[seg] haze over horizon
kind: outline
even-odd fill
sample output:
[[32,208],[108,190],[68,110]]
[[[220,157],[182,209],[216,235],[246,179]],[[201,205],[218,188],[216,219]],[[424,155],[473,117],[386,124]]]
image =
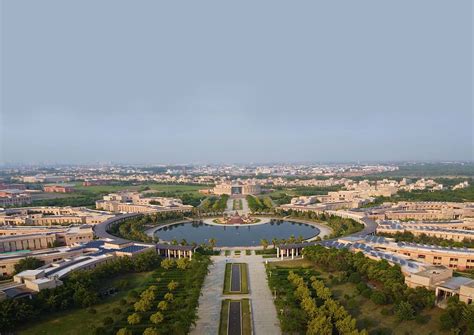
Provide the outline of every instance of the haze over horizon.
[[93,163],[98,162],[145,163],[231,163],[436,160],[474,160],[472,97],[472,2],[467,0],[452,2],[433,0],[410,2],[410,11],[405,2],[353,1],[335,2],[303,1],[295,3],[271,1],[229,3],[205,1],[181,3],[146,1],[2,1],[2,15],[0,163]]

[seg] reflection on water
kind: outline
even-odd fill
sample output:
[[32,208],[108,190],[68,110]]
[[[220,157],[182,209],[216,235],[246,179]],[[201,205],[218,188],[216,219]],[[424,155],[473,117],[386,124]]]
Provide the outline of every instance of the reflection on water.
[[308,224],[281,220],[272,220],[268,223],[252,226],[222,226],[208,225],[202,222],[196,222],[182,223],[165,227],[156,231],[155,235],[164,240],[170,241],[174,239],[180,241],[184,239],[190,243],[194,242],[198,244],[202,243],[206,243],[212,238],[217,241],[216,246],[259,246],[261,239],[266,239],[271,243],[271,239],[287,239],[292,236],[297,237],[301,236],[305,239],[308,239],[319,234],[319,229]]

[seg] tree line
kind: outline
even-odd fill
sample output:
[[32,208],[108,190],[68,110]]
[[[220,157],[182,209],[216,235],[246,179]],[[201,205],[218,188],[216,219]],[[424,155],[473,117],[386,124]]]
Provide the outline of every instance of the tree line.
[[273,205],[272,201],[270,197],[265,197],[261,198],[250,195],[247,195],[246,198],[249,208],[250,209],[252,213],[265,213],[272,212],[273,210]]
[[319,213],[312,211],[299,211],[290,209],[288,210],[278,210],[276,213],[277,215],[285,217],[287,216],[292,218],[301,219],[323,223],[327,225],[334,231],[330,234],[329,238],[333,238],[341,236],[348,235],[361,231],[364,227],[364,225],[352,219],[348,218],[343,218],[338,216],[332,215],[325,213]]

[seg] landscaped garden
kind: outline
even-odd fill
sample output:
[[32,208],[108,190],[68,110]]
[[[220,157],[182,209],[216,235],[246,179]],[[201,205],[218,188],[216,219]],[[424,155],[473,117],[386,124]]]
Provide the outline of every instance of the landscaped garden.
[[[272,293],[276,295],[275,303],[283,332],[298,334],[312,334],[341,333],[342,322],[348,327],[356,326],[356,331],[361,333],[365,329],[370,334],[449,334],[446,323],[443,327],[442,317],[446,312],[434,306],[434,293],[425,289],[410,289],[406,287],[399,269],[383,261],[379,262],[368,259],[361,254],[354,254],[347,251],[340,251],[318,247],[305,248],[305,259],[292,261],[272,262],[267,265],[268,280]],[[466,323],[462,319],[463,312],[459,312],[457,317],[460,318],[459,329],[467,329]],[[330,311],[337,308],[337,315]]]
[[[72,299],[70,305],[64,305],[65,300],[58,297],[63,288],[42,291],[40,296],[33,299],[32,306],[41,303],[45,311],[30,318],[28,326],[20,329],[19,334],[149,334],[187,334],[191,325],[196,319],[196,310],[202,284],[206,275],[210,258],[196,253],[192,260],[182,259],[175,262],[171,260],[164,260],[161,265],[155,265],[153,271],[140,271],[123,274],[119,273],[103,277],[95,272],[107,273],[102,266],[90,271],[80,271],[73,274],[73,281],[67,277],[63,286],[70,287],[69,299]],[[9,329],[6,318],[7,308],[0,311],[0,321],[3,329]],[[114,295],[98,296],[104,289],[108,291],[113,288]],[[8,322],[15,322],[18,317],[13,314]],[[76,286],[84,280],[92,280],[91,284],[86,283]],[[16,309],[23,310],[30,308],[28,304]],[[104,266],[108,268],[115,266],[108,264]],[[88,290],[82,292],[82,287]],[[122,263],[127,260],[119,259]]]

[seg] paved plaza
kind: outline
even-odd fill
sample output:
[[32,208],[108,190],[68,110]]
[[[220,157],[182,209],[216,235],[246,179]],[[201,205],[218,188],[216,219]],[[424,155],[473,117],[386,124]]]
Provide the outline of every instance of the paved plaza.
[[[277,334],[281,334],[279,323],[276,312],[271,293],[267,283],[263,256],[250,255],[233,256],[211,256],[213,263],[209,269],[210,271],[205,280],[199,301],[198,318],[196,325],[191,331],[192,335],[213,334],[218,334],[220,319],[220,315],[221,301],[226,298],[237,299],[241,299],[246,298],[250,299],[252,314],[252,323],[253,333],[257,335]],[[223,289],[225,269],[225,265],[230,262],[248,263],[248,270],[249,294],[223,296]]]

